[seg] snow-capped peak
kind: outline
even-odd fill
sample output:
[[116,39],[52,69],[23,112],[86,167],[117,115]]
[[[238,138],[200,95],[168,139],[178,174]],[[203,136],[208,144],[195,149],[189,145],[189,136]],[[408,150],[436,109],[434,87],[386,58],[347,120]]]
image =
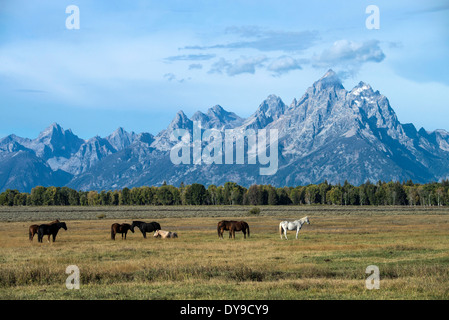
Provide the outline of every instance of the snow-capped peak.
[[361,81],[357,86],[352,89],[350,93],[354,95],[360,95],[362,92],[367,91],[372,92],[372,89],[370,85],[365,83]]

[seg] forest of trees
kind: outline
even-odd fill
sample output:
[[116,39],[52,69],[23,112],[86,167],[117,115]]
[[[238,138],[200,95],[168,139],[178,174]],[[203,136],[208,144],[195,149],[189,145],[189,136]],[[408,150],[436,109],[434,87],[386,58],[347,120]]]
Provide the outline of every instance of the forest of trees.
[[0,194],[0,206],[103,206],[138,205],[309,205],[318,204],[341,205],[397,205],[420,206],[444,206],[449,205],[449,180],[445,180],[439,183],[415,184],[411,181],[403,182],[382,182],[372,183],[368,181],[360,186],[354,186],[348,183],[332,185],[326,181],[320,184],[312,184],[305,186],[276,188],[270,185],[252,185],[248,189],[232,182],[228,182],[221,186],[210,185],[207,189],[201,184],[181,185],[177,187],[164,183],[161,187],[146,186],[105,191],[79,191],[64,187],[48,187],[38,186],[32,189],[30,193],[22,193],[16,190],[7,190]]

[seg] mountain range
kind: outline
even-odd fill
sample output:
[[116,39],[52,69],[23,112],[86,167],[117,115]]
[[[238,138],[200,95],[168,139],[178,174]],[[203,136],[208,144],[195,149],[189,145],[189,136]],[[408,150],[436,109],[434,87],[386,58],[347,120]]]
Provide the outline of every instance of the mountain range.
[[[281,98],[274,95],[268,96],[251,116],[243,118],[216,105],[205,113],[198,111],[190,118],[182,111],[178,112],[168,127],[157,134],[127,132],[121,127],[106,137],[95,137],[85,140],[55,123],[42,131],[36,139],[23,138],[12,134],[0,140],[0,192],[10,188],[28,193],[34,186],[65,186],[79,190],[109,190],[146,185],[160,185],[164,182],[174,185],[195,183],[220,185],[231,181],[247,187],[253,184],[270,184],[277,187],[304,185],[323,182],[342,183],[346,180],[355,185],[370,181],[411,180],[421,183],[449,178],[449,133],[443,130],[427,131],[422,128],[417,130],[413,124],[401,124],[387,98],[362,81],[350,91],[345,89],[335,72],[329,70],[324,76],[309,87],[300,99],[286,105]],[[202,129],[214,129],[222,131],[228,129],[247,130],[278,129],[278,169],[275,175],[259,175],[259,166],[248,164],[173,164],[170,160],[170,151],[177,142],[169,140],[174,129],[185,129],[191,132],[194,121],[201,123]]]

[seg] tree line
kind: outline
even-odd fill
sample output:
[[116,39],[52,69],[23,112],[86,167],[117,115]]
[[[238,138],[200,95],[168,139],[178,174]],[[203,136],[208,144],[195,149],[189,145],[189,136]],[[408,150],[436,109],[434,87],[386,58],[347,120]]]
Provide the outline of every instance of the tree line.
[[0,194],[0,206],[112,206],[135,205],[312,205],[317,204],[340,205],[397,205],[420,206],[444,206],[449,205],[449,179],[441,182],[435,182],[424,184],[416,184],[411,181],[403,182],[381,182],[373,183],[369,181],[359,186],[352,185],[346,181],[343,185],[339,184],[332,185],[326,182],[304,186],[276,188],[270,185],[252,185],[248,189],[233,182],[228,182],[221,186],[210,185],[206,189],[204,185],[196,183],[189,185],[182,183],[179,188],[165,183],[161,186],[146,186],[130,188],[124,188],[120,190],[86,191],[79,191],[66,187],[48,187],[38,186],[32,189],[30,193],[26,193],[8,189]]

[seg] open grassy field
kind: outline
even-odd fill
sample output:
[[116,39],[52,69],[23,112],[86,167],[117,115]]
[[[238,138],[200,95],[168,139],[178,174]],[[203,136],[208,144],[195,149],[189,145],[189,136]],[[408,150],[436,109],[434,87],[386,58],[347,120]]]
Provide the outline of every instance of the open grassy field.
[[[255,217],[248,214],[250,207],[231,206],[227,207],[130,207],[0,208],[0,299],[277,299],[449,299],[449,210],[444,208],[354,207],[261,207],[261,214]],[[154,239],[150,233],[146,240],[136,227],[136,233],[129,233],[126,242],[118,234],[116,242],[110,239],[110,227],[113,222],[130,223],[134,219],[159,222],[164,230],[177,231],[179,239]],[[28,225],[50,221],[57,218],[67,223],[68,231],[60,230],[55,243],[37,243],[37,236],[31,244],[28,238]],[[235,219],[248,221],[251,231],[251,238],[243,239],[242,233],[236,233],[236,239],[218,239],[216,228],[217,222],[223,219]],[[281,220],[293,220],[308,215],[312,224],[303,226],[296,241],[293,231],[288,232],[289,240],[280,240],[278,225]],[[64,272],[69,265],[76,265],[80,268],[81,290],[68,290],[64,284],[68,275]],[[380,290],[367,290],[365,268],[370,265],[377,265],[380,271]]]

